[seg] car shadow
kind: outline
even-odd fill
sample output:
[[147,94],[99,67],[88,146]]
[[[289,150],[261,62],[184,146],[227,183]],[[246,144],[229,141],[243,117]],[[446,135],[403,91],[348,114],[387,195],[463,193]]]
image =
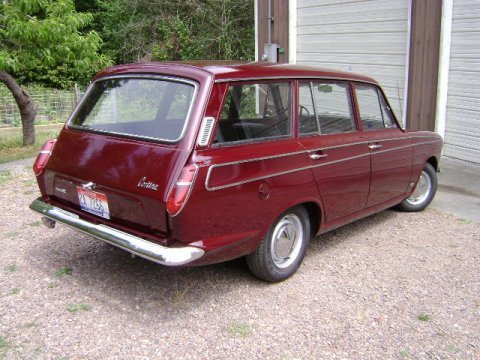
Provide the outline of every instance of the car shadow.
[[[29,255],[34,259],[33,264],[41,264],[36,270],[49,278],[50,283],[73,288],[67,290],[81,296],[93,296],[105,305],[111,307],[117,307],[125,310],[149,312],[158,316],[158,312],[162,310],[162,317],[166,319],[174,314],[180,309],[184,311],[193,310],[196,306],[214,299],[224,300],[229,292],[240,292],[247,289],[267,290],[271,284],[257,280],[250,274],[243,258],[219,264],[197,267],[165,267],[139,257],[133,257],[128,253],[90,237],[60,225],[42,240],[39,246],[32,249]],[[391,211],[384,211],[312,239],[307,255],[307,259],[322,253],[335,250],[335,246],[350,241],[350,235],[364,229],[374,228],[378,224],[392,219],[396,214]],[[72,274],[59,277],[55,276],[55,271],[63,267],[72,268]],[[296,281],[294,276],[279,286],[288,286],[288,281]]]

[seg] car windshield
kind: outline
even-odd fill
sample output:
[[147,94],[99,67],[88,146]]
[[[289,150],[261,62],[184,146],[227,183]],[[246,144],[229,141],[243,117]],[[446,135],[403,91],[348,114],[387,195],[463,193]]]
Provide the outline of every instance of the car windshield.
[[165,141],[176,141],[181,138],[187,123],[196,90],[195,83],[185,80],[161,78],[133,77],[131,78],[111,78],[95,82],[89,90],[85,98],[71,120],[70,125],[76,127],[93,131],[105,132],[144,138],[152,138]]

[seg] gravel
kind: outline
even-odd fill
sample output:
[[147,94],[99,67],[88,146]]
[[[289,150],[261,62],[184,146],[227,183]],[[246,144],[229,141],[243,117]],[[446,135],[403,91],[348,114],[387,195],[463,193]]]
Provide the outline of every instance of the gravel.
[[381,358],[408,359],[480,359],[480,225],[429,209],[421,213],[409,214],[387,211],[356,222],[312,240],[304,263],[295,276],[282,283],[272,285],[258,281],[249,274],[243,259],[221,264],[196,268],[166,268],[129,255],[103,243],[62,226],[50,230],[40,226],[39,217],[27,208],[38,193],[30,168],[21,163],[11,170],[11,179],[0,185],[3,208],[0,214],[0,358],[11,359],[227,359],[235,358],[262,359],[377,359]]

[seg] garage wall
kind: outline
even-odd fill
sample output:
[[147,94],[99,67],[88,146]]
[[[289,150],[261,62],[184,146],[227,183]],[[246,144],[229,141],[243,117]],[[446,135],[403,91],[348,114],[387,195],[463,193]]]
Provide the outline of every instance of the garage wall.
[[480,0],[454,0],[453,5],[453,15],[450,54],[450,63],[447,102],[444,155],[449,157],[480,164]]
[[296,45],[297,49],[296,58],[297,63],[321,66],[361,73],[375,78],[383,88],[398,118],[401,119],[404,115],[405,80],[407,71],[407,54],[409,31],[409,0],[365,0],[361,1],[343,0],[297,0]]

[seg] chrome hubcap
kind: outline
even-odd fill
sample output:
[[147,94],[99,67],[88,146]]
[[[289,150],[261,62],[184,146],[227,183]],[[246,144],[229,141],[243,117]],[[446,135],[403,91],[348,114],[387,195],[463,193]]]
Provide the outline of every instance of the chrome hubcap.
[[271,251],[273,263],[280,268],[285,268],[291,265],[295,261],[299,254],[301,248],[303,236],[303,228],[299,217],[293,214],[289,214],[282,218],[275,227],[272,236]]
[[424,202],[430,194],[432,186],[432,182],[429,175],[423,170],[415,188],[411,196],[407,200],[410,204],[414,205],[418,205]]

